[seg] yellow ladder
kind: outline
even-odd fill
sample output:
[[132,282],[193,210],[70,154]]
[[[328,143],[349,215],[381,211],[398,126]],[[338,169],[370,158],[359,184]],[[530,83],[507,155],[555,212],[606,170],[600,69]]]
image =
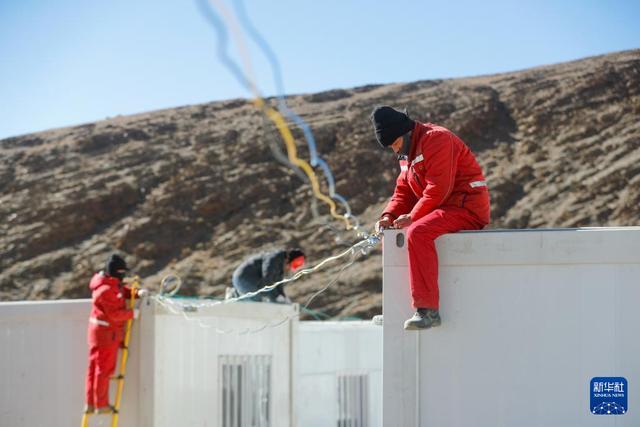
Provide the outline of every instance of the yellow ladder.
[[[129,344],[133,320],[134,319],[127,320],[125,335],[123,342],[118,375],[111,379],[117,381],[117,387],[116,396],[114,404],[114,409],[112,413],[112,418],[111,427],[117,427],[119,419],[119,411],[123,392],[129,349]],[[133,310],[135,302],[135,296],[136,290],[139,286],[139,278],[135,276],[131,285],[131,297],[129,303],[129,308]],[[82,418],[82,427],[88,427],[89,417],[93,414],[85,412]]]

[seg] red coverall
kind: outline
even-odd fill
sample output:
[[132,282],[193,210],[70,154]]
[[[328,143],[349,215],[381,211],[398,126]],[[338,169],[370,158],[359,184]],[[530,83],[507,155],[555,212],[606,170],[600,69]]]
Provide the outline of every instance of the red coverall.
[[127,287],[121,285],[121,280],[110,276],[103,272],[94,274],[89,286],[92,291],[92,309],[89,321],[88,332],[89,362],[86,380],[86,404],[99,408],[109,406],[109,380],[114,371],[116,366],[118,350],[124,338],[124,326],[126,321],[133,318],[133,311],[126,308],[127,302],[131,295],[131,290]]
[[394,192],[381,217],[388,216],[395,220],[400,215],[410,213],[412,222],[407,231],[407,235],[412,303],[415,308],[439,309],[438,268],[438,260],[434,240],[442,234],[465,230],[481,229],[490,222],[490,206],[488,190],[483,173],[472,152],[455,134],[445,128],[429,123],[424,124],[416,122],[411,138],[411,148],[407,159],[400,162],[401,169]]

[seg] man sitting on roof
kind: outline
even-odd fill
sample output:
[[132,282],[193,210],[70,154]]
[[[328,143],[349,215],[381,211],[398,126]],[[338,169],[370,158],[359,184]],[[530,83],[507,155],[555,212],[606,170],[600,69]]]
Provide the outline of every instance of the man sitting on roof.
[[434,240],[443,234],[466,230],[482,229],[489,223],[490,215],[489,193],[483,172],[474,155],[461,139],[446,128],[430,123],[422,123],[412,120],[404,113],[387,106],[376,107],[371,116],[377,140],[384,147],[391,147],[398,157],[400,164],[400,171],[394,192],[376,225],[376,231],[386,228],[407,228],[407,236],[412,303],[416,311],[413,317],[405,322],[404,328],[408,330],[425,329],[440,325],[438,277],[438,259]]

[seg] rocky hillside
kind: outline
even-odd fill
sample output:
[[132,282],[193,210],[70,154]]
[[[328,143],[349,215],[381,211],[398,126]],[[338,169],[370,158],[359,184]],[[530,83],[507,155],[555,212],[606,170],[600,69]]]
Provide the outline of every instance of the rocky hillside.
[[[88,297],[87,281],[111,251],[119,250],[150,287],[163,275],[173,271],[183,277],[185,295],[222,296],[235,265],[252,252],[276,246],[299,246],[307,250],[311,263],[342,250],[354,236],[335,232],[323,203],[319,203],[320,218],[312,216],[309,186],[287,167],[275,161],[270,146],[282,146],[276,129],[246,100],[231,100],[130,116],[0,140],[0,192],[0,298],[6,300]],[[349,200],[356,216],[371,227],[393,187],[398,169],[392,153],[382,151],[375,142],[367,116],[376,103],[408,108],[413,118],[445,125],[463,138],[477,154],[489,180],[493,204],[493,227],[518,228],[636,225],[640,222],[640,49],[511,73],[463,79],[420,81],[406,84],[378,85],[288,97],[289,105],[311,124],[318,142],[318,148],[335,172],[338,192]],[[380,248],[348,269],[333,286],[316,298],[310,307],[335,316],[369,316],[380,311],[381,293]],[[301,303],[332,278],[333,268],[291,285],[288,294]],[[295,132],[302,157],[306,154],[300,132]]]

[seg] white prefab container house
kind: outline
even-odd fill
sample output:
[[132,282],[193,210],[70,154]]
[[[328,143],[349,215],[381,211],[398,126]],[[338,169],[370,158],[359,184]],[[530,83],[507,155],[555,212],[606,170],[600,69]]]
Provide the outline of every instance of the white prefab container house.
[[[297,306],[256,303],[243,303],[212,306],[205,301],[165,301],[163,305],[150,300],[142,306],[140,321],[134,322],[119,427],[199,426],[232,427],[291,427],[295,411],[291,393],[295,363],[292,351],[298,322]],[[0,425],[13,427],[32,426],[65,427],[80,424],[84,399],[84,379],[87,363],[86,331],[91,303],[84,301],[0,303]],[[91,416],[89,426],[110,426],[110,416]]]
[[242,427],[248,426],[263,427],[291,426],[294,412],[291,391],[295,366],[292,351],[298,320],[297,306],[248,302],[212,305],[199,299],[170,305],[150,304],[140,323],[141,353],[139,412],[145,415],[139,419],[138,426],[171,427],[179,425],[190,426]]
[[[594,229],[467,232],[443,236],[437,242],[440,259],[439,272],[442,326],[421,332],[403,331],[403,322],[412,315],[405,239],[402,231],[386,231],[383,240],[384,335],[384,426],[420,427],[640,426],[640,227]],[[602,381],[591,381],[598,378],[612,378],[608,385],[628,400],[627,408],[615,410],[613,401],[592,407],[592,393],[602,390]]]
[[86,331],[90,308],[89,301],[30,302],[10,302],[0,303],[0,426],[46,426],[59,427],[79,425],[84,402],[84,382],[87,359]]
[[299,325],[297,356],[298,360],[296,396],[298,427],[323,427],[327,426],[350,427],[382,427],[382,328],[366,321],[331,322],[325,321],[302,321]]

